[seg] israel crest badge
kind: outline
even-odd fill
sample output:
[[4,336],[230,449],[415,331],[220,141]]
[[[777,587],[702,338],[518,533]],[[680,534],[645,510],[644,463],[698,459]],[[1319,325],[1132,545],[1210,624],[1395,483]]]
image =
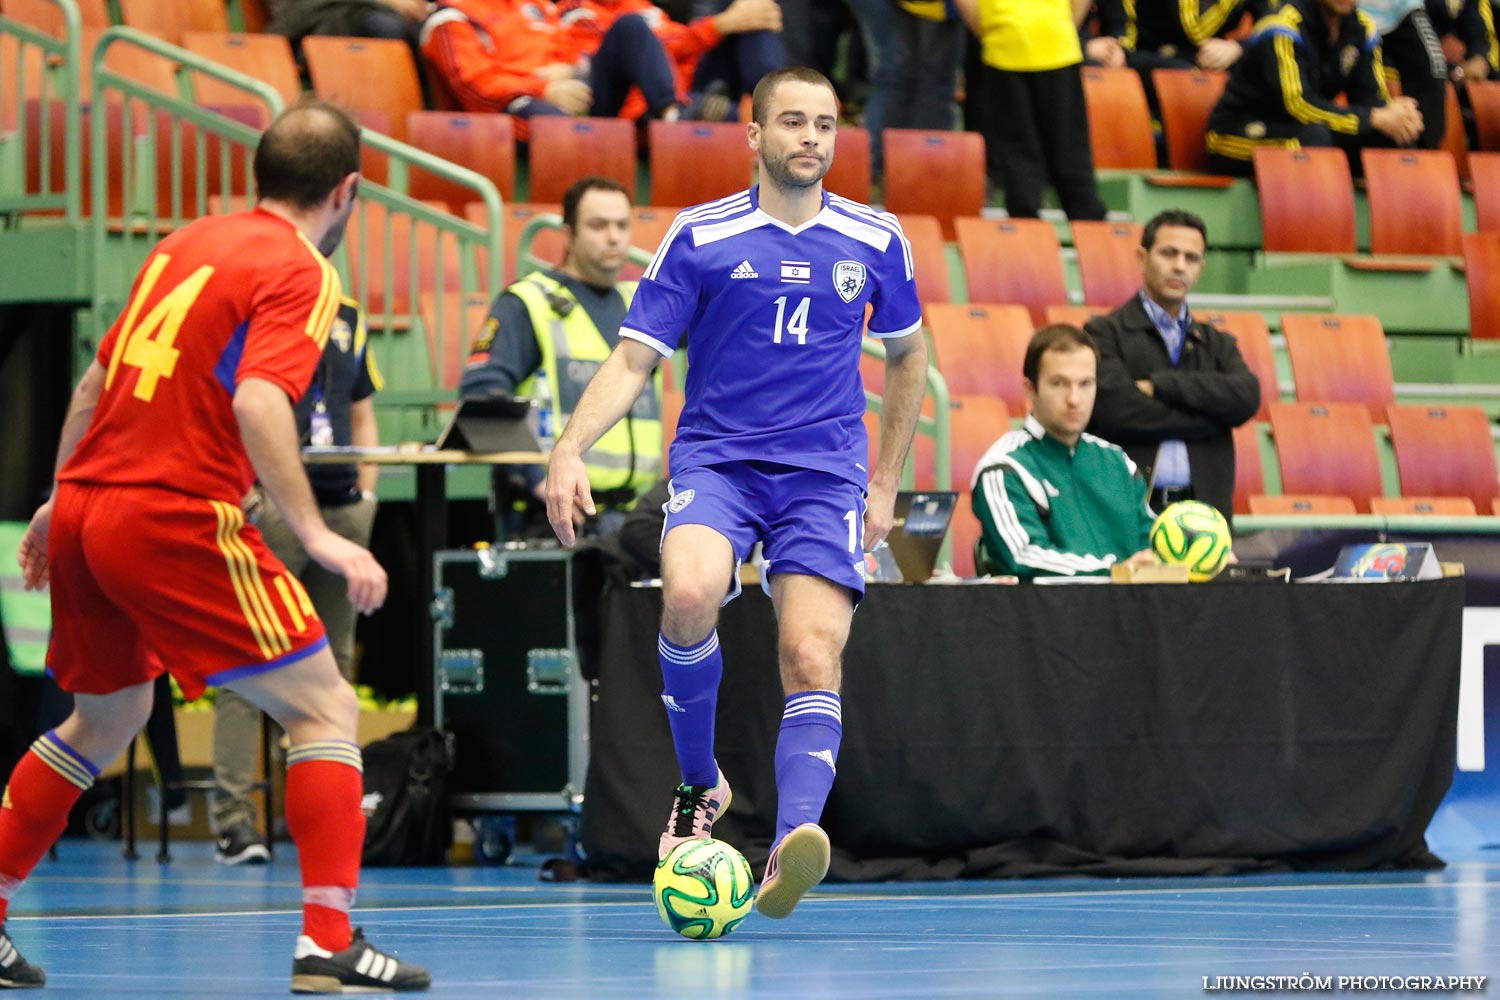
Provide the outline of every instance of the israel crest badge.
[[864,265],[858,261],[842,260],[835,264],[833,278],[835,289],[844,302],[850,303],[859,295],[866,283],[866,270]]

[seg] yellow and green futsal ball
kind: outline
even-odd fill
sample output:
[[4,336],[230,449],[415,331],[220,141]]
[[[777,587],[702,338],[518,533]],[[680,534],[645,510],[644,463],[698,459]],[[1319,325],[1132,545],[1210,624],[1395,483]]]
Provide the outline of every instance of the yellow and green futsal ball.
[[667,926],[684,937],[700,940],[714,939],[729,933],[751,912],[754,896],[754,880],[749,864],[741,853],[727,843],[711,839],[695,839],[680,844],[658,863],[653,880],[653,893],[659,915]]
[[1231,550],[1232,540],[1229,522],[1215,507],[1199,501],[1189,500],[1171,504],[1158,515],[1150,531],[1150,545],[1162,563],[1187,566],[1190,581],[1199,582],[1210,580],[1224,567]]

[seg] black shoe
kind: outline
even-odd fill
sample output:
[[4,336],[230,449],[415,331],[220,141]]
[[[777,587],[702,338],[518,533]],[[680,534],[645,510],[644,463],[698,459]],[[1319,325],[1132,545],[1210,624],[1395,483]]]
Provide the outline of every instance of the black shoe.
[[727,86],[721,81],[713,81],[704,91],[691,95],[691,100],[681,114],[683,120],[695,121],[718,122],[735,121],[738,109],[728,96]]
[[270,853],[265,840],[253,824],[248,821],[239,821],[221,832],[216,844],[216,860],[224,865],[253,864],[264,864],[270,861]]
[[322,949],[307,935],[299,935],[295,949],[290,992],[322,994],[420,991],[428,989],[431,981],[429,973],[421,967],[402,962],[371,947],[365,940],[361,929],[355,928],[350,947],[336,953]]
[[20,954],[0,924],[0,988],[40,988],[46,983],[46,976],[42,969],[28,963]]

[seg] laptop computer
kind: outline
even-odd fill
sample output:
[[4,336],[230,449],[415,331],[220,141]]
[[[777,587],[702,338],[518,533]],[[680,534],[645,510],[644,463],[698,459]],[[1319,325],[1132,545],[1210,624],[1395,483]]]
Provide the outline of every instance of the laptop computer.
[[923,582],[931,578],[944,539],[956,508],[958,493],[954,491],[900,491],[896,497],[893,526],[885,544],[875,550],[876,578],[883,581]]
[[526,422],[532,402],[524,397],[497,396],[461,400],[436,443],[438,450],[452,449],[483,453],[518,451],[540,452],[540,445]]

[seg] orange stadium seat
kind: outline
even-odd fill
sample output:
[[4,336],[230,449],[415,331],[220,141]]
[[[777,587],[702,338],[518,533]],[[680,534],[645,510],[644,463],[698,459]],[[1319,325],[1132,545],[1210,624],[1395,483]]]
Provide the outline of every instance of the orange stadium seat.
[[1478,148],[1483,151],[1500,151],[1500,82],[1475,80],[1466,82],[1467,92],[1477,128]]
[[953,573],[962,578],[971,578],[977,575],[975,548],[982,534],[982,526],[973,511],[972,493],[964,488],[959,493],[950,527],[952,565]]
[[1012,412],[1025,413],[1028,405],[1022,381],[1022,364],[1033,330],[1029,314],[1024,307],[1011,305],[932,304],[925,307],[925,320],[931,332],[934,360],[951,394],[996,396],[1003,400]]
[[1476,516],[1478,512],[1473,501],[1466,497],[1371,497],[1371,513],[1380,515]]
[[1461,255],[1462,214],[1459,183],[1454,158],[1443,150],[1367,149],[1361,153],[1368,190],[1372,254]]
[[[979,460],[992,444],[1011,427],[1009,411],[1003,400],[993,396],[953,394],[950,398],[950,469],[953,488],[965,488]],[[936,489],[935,453],[933,439],[919,434],[913,445],[916,489]]]
[[[1281,472],[1282,490],[1287,494],[1342,496],[1352,501],[1358,512],[1367,514],[1369,498],[1383,493],[1378,454],[1368,408],[1354,403],[1278,403],[1271,406],[1271,424]],[[1251,510],[1256,511],[1252,497]]]
[[262,32],[265,26],[271,20],[266,0],[240,0],[240,8],[244,22],[244,31],[251,33],[257,33]]
[[1158,96],[1167,148],[1168,164],[1174,170],[1206,171],[1205,135],[1208,118],[1223,92],[1228,76],[1226,72],[1159,68],[1152,71],[1152,80]]
[[[513,202],[503,205],[502,233],[504,260],[501,280],[507,285],[517,278],[519,242],[522,229],[538,214],[561,214],[561,205]],[[531,246],[531,254],[549,266],[560,264],[563,257],[564,240],[560,231],[546,228],[538,231]],[[472,202],[465,206],[465,217],[476,225],[488,226],[489,222],[483,202]],[[486,262],[481,253],[479,265],[482,274],[485,270]]]
[[1445,96],[1445,132],[1441,148],[1453,157],[1459,178],[1466,181],[1470,176],[1471,170],[1465,125],[1459,100],[1454,86],[1451,82],[1446,85]]
[[635,201],[637,174],[637,149],[636,126],[632,122],[616,118],[571,117],[559,116],[534,116],[530,121],[529,160],[530,200],[539,203],[561,202],[564,194],[575,181],[585,176],[603,176],[617,181],[624,186],[631,201]]
[[405,42],[391,39],[308,36],[303,41],[302,50],[314,92],[320,97],[349,109],[383,112],[387,117],[388,136],[405,142],[407,115],[424,107],[416,66],[411,51]]
[[941,225],[935,217],[929,215],[903,214],[897,217],[911,246],[919,299],[923,304],[948,302],[952,300],[949,281],[946,246]]
[[1193,316],[1235,336],[1242,358],[1260,382],[1261,406],[1254,419],[1269,420],[1269,406],[1280,399],[1280,393],[1274,355],[1267,324],[1261,313],[1251,312],[1210,310],[1206,311],[1194,311]]
[[[461,261],[455,239],[403,212],[389,213],[379,202],[361,201],[350,218],[345,239],[349,261],[349,295],[364,304],[371,327],[382,326],[389,311],[397,328],[406,325],[417,304],[411,296],[413,282],[417,291],[458,291],[461,287]],[[427,206],[445,212],[443,203],[429,202]],[[388,253],[391,266],[389,280],[384,267]],[[441,245],[441,271],[437,270]],[[415,241],[415,261],[411,250]]]
[[733,194],[750,187],[753,155],[747,144],[745,126],[739,123],[679,122],[651,121],[648,127],[651,176],[650,203],[656,205],[692,206]]
[[[51,0],[0,0],[0,12],[10,18],[59,38],[63,37],[65,22],[61,8]],[[102,29],[109,27],[111,23],[106,0],[75,0],[80,16],[80,25]]]
[[[177,77],[178,63],[127,41],[117,40],[108,48],[104,64],[112,71],[157,91],[176,96],[180,93]],[[82,30],[81,46],[84,52],[93,54],[105,29],[87,27]],[[92,83],[92,55],[80,66],[80,87],[89,94]],[[119,97],[119,91],[113,91],[109,99],[114,100]]]
[[826,190],[857,202],[870,203],[871,177],[871,149],[869,132],[861,127],[847,126],[839,128],[836,141],[836,155],[823,183]]
[[1137,251],[1141,244],[1143,225],[1102,221],[1075,221],[1071,225],[1074,246],[1077,256],[1085,304],[1113,309],[1123,304],[1139,291],[1143,279]]
[[[494,183],[502,199],[508,202],[514,197],[516,164],[513,125],[509,115],[498,113],[470,113],[417,111],[407,115],[407,136],[412,145],[484,176]],[[464,205],[475,197],[475,190],[417,167],[410,170],[407,192],[415,199],[443,201],[455,215],[461,214]]]
[[436,293],[428,291],[419,295],[419,315],[426,334],[430,364],[438,387],[457,390],[471,345],[486,319],[491,298],[481,293],[471,293],[466,296],[459,292]]
[[1035,219],[1011,219],[959,218],[955,223],[968,286],[968,298],[972,302],[1021,304],[1029,308],[1034,325],[1044,323],[1046,306],[1069,303],[1057,234],[1050,223]]
[[1484,509],[1500,490],[1491,426],[1485,410],[1478,406],[1394,405],[1388,408],[1388,421],[1403,496],[1428,497],[1465,497],[1473,501],[1476,509]]
[[1254,152],[1254,165],[1262,222],[1264,251],[1271,252],[1354,254],[1357,250],[1355,213],[1352,180],[1347,157],[1341,150],[1330,148],[1309,148],[1261,147]]
[[1387,407],[1395,401],[1394,379],[1386,340],[1378,318],[1371,315],[1288,314],[1282,314],[1281,321],[1298,401],[1316,403],[1348,402],[1366,405],[1374,421],[1383,422]]
[[1353,501],[1349,497],[1339,496],[1297,494],[1293,495],[1254,495],[1249,498],[1249,513],[1257,515],[1351,515],[1359,513]]
[[223,0],[118,0],[122,24],[160,37],[173,44],[180,44],[184,31],[215,32],[229,32],[227,9]]
[[[302,88],[294,56],[289,41],[282,35],[184,32],[182,46],[189,51],[269,84],[287,105],[297,102]],[[195,99],[200,103],[230,104],[247,102],[247,93],[239,88],[200,74],[194,74]]]
[[983,209],[985,196],[985,147],[983,138],[978,133],[937,130],[885,129],[883,135],[886,210],[899,214],[927,214],[939,219],[945,239],[955,239],[954,219],[961,216],[978,216]]
[[[632,208],[632,246],[655,254],[677,215],[678,209],[668,207],[636,206]],[[645,270],[642,266],[627,261],[622,271],[622,280],[638,280]]]
[[1083,88],[1095,169],[1125,169],[1150,170],[1157,167],[1156,148],[1151,126],[1151,117],[1144,88],[1135,69],[1111,68],[1085,65],[1082,69]]
[[1235,481],[1232,504],[1233,513],[1238,514],[1250,513],[1249,499],[1254,496],[1264,492],[1264,471],[1261,457],[1257,424],[1254,420],[1233,429],[1232,434],[1235,456]]
[[1103,306],[1077,305],[1051,305],[1044,308],[1044,323],[1048,325],[1057,324],[1065,324],[1082,328],[1092,319],[1109,314],[1113,310]]
[[1469,161],[1477,228],[1481,232],[1500,232],[1500,152],[1477,152],[1469,154]]
[[1500,339],[1500,232],[1465,233],[1462,241],[1469,303],[1470,335],[1473,339]]

